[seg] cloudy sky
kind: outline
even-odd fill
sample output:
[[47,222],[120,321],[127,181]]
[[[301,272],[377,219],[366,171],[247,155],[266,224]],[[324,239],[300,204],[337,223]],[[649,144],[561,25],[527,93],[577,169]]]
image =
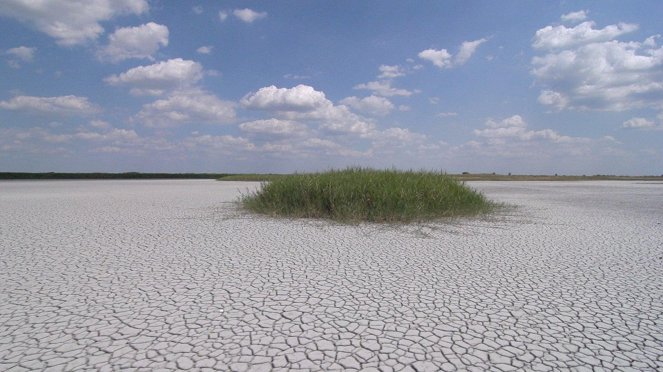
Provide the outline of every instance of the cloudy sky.
[[284,172],[322,170],[352,165],[478,172],[559,174],[663,174],[663,2],[651,0],[539,1],[280,1],[5,0],[0,3],[0,171]]

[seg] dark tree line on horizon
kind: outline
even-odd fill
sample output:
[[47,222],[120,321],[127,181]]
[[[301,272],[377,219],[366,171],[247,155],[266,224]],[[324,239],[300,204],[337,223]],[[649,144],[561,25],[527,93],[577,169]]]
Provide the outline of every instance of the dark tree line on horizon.
[[136,172],[114,173],[102,173],[98,172],[90,173],[70,173],[52,172],[40,173],[18,172],[0,172],[0,179],[31,179],[38,180],[77,179],[81,180],[88,179],[215,179],[230,175],[225,173],[144,173]]

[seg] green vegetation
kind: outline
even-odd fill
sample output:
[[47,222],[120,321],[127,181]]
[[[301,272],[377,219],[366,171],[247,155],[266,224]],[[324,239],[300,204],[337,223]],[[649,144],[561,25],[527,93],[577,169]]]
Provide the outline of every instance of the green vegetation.
[[297,174],[277,177],[268,183],[263,183],[261,190],[243,196],[241,202],[248,209],[254,212],[276,216],[297,217],[324,218],[347,222],[365,221],[384,222],[404,222],[449,217],[474,215],[491,211],[495,206],[481,194],[467,187],[460,182],[442,173],[387,170],[375,170],[359,168],[349,168],[344,170],[307,174]]

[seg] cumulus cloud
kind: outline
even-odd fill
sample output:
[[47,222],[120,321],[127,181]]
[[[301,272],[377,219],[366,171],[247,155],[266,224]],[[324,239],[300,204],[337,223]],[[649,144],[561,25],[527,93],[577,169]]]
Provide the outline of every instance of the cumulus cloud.
[[197,54],[198,53],[201,54],[205,54],[207,55],[212,53],[213,47],[211,46],[202,46],[196,49]]
[[636,128],[640,129],[647,128],[651,128],[655,127],[655,123],[652,121],[645,118],[639,117],[635,117],[623,122],[622,127],[625,128]]
[[110,142],[133,142],[139,138],[138,134],[133,129],[127,129],[113,128],[105,132],[81,131],[71,134],[55,134],[44,137],[47,142],[68,142],[74,140]]
[[267,12],[257,12],[248,8],[243,9],[237,9],[233,10],[232,14],[237,18],[246,23],[253,23],[254,21],[262,19],[267,17]]
[[234,104],[222,100],[210,93],[200,90],[194,90],[185,91],[176,91],[167,97],[148,104],[145,104],[140,111],[133,119],[133,121],[139,122],[149,127],[172,127],[184,124],[197,124],[201,123],[210,124],[224,124],[229,123],[235,120],[235,111]]
[[325,155],[330,156],[359,157],[367,154],[362,152],[348,148],[328,139],[318,138],[310,138],[302,143],[302,146],[316,152],[321,152]]
[[[484,127],[474,131],[475,139],[458,146],[450,146],[441,155],[457,160],[464,159],[469,166],[476,165],[478,161],[486,167],[500,169],[504,172],[515,171],[532,174],[558,171],[560,164],[572,167],[565,171],[582,172],[596,168],[597,164],[622,161],[626,155],[619,143],[613,138],[606,136],[599,138],[577,137],[564,135],[552,129],[531,129],[525,119],[518,114],[501,119],[487,119]],[[513,168],[516,163],[518,168]]]
[[167,46],[169,41],[169,32],[168,27],[152,22],[135,27],[118,28],[114,33],[109,36],[109,44],[96,54],[101,59],[116,62],[132,58],[153,60],[152,55],[162,46]]
[[336,134],[352,134],[362,136],[374,130],[374,124],[350,111],[346,105],[337,106],[327,99],[324,93],[306,85],[299,85],[292,88],[278,88],[274,86],[265,87],[246,95],[240,102],[245,108],[268,111],[281,119],[318,124],[318,128],[326,132]]
[[591,21],[587,21],[573,27],[567,27],[563,25],[551,26],[547,26],[536,31],[532,46],[537,49],[562,49],[584,45],[592,43],[596,43],[608,41],[624,34],[632,32],[638,29],[638,25],[625,23],[619,23],[615,25],[609,25],[602,29],[594,29],[595,22]]
[[[257,109],[267,113],[270,117],[240,124],[240,129],[256,140],[268,142],[256,145],[255,152],[269,152],[271,156],[317,156],[322,155],[331,156],[370,157],[376,154],[394,153],[388,149],[401,148],[412,145],[417,148],[433,148],[426,145],[427,137],[404,128],[379,129],[373,121],[350,110],[384,114],[395,108],[385,97],[371,96],[363,98],[348,97],[335,104],[326,98],[324,93],[306,85],[300,85],[292,88],[265,87],[248,94],[240,102],[246,108]],[[290,139],[295,136],[299,139],[296,142]]]
[[252,92],[244,96],[240,102],[244,107],[252,109],[286,111],[311,111],[330,103],[326,98],[324,93],[316,90],[310,86],[300,84],[292,88],[278,88],[274,85],[261,88],[256,92]]
[[419,53],[417,57],[430,62],[437,67],[441,69],[447,69],[465,64],[472,56],[476,51],[479,46],[487,41],[487,39],[484,38],[472,41],[464,41],[461,45],[457,54],[453,56],[445,49],[435,50],[437,49],[427,49]]
[[379,68],[380,74],[377,78],[384,79],[390,79],[399,77],[404,76],[406,75],[406,71],[401,67],[397,65],[380,65]]
[[146,66],[140,66],[131,69],[118,75],[112,75],[104,79],[106,83],[116,86],[130,86],[132,94],[139,95],[160,95],[170,90],[186,88],[192,86],[200,80],[203,76],[203,67],[199,63],[189,60],[184,60],[179,58],[169,60]]
[[475,52],[479,46],[487,41],[487,39],[483,38],[478,40],[472,41],[466,41],[462,43],[459,51],[454,58],[454,65],[459,66],[457,65],[462,65],[468,61]]
[[95,146],[102,145],[103,148],[110,147],[126,150],[128,146],[132,146],[137,144],[142,140],[135,131],[130,129],[110,128],[100,131],[92,131],[80,128],[73,132],[58,133],[46,128],[34,127],[24,131],[3,134],[12,139],[11,143],[15,145],[15,149],[23,148],[21,150],[36,153],[64,153],[68,152],[66,148],[54,147],[72,143],[89,143]]
[[514,115],[499,121],[490,119],[485,122],[486,129],[476,129],[472,132],[477,136],[499,141],[507,140],[530,141],[540,140],[552,142],[571,142],[584,141],[584,139],[565,136],[559,134],[555,131],[551,129],[545,129],[536,131],[527,129],[528,125],[520,115]]
[[453,65],[452,59],[452,55],[445,49],[438,50],[432,49],[427,49],[420,52],[418,55],[419,58],[429,61],[434,65],[442,69],[445,68],[449,68]]
[[8,63],[10,67],[15,68],[20,68],[22,63],[29,63],[33,61],[35,52],[36,52],[37,48],[31,47],[21,46],[6,50],[4,54],[8,56]]
[[458,116],[458,113],[456,112],[441,112],[436,115],[436,116],[441,117],[453,117]]
[[307,115],[307,119],[320,121],[319,128],[326,132],[333,134],[352,134],[361,137],[366,137],[375,131],[375,125],[371,122],[353,113],[345,106],[337,106],[329,105],[317,110],[310,115]]
[[565,14],[561,16],[561,20],[565,22],[578,22],[583,21],[588,18],[587,17],[587,12],[584,10],[579,10],[581,11],[572,12]]
[[94,128],[103,129],[107,129],[111,128],[111,124],[106,121],[97,119],[90,121],[90,126],[92,126]]
[[374,81],[366,83],[359,84],[354,87],[354,89],[361,90],[369,90],[373,92],[373,94],[386,97],[399,96],[411,96],[414,92],[404,89],[396,88],[391,86],[391,80],[381,80],[379,81]]
[[377,142],[373,143],[378,147],[381,147],[387,144],[394,146],[400,147],[414,143],[419,143],[424,142],[427,138],[427,136],[419,133],[413,132],[406,128],[393,127],[382,131],[376,131],[371,137]]
[[650,37],[641,42],[634,41],[624,42],[616,40],[614,38],[637,29],[637,25],[621,23],[596,30],[594,22],[586,21],[574,27],[558,26],[548,26],[537,31],[532,46],[545,54],[533,57],[531,72],[543,88],[538,99],[540,103],[557,109],[575,109],[621,111],[635,108],[650,107],[657,109],[663,108],[663,48],[657,46],[656,37]]
[[0,15],[8,16],[30,25],[40,31],[56,39],[57,43],[64,46],[71,46],[85,43],[95,39],[105,31],[100,23],[121,14],[141,14],[147,11],[149,7],[147,0],[56,0],[42,1],[20,0],[5,0],[0,8]]
[[219,11],[218,16],[220,21],[223,22],[227,19],[229,15],[228,14],[226,11]]
[[19,47],[11,48],[6,51],[6,54],[13,57],[18,59],[23,62],[33,62],[35,52],[36,52],[37,48],[31,47],[21,46]]
[[382,116],[390,113],[395,107],[387,98],[371,95],[371,96],[360,98],[353,96],[345,98],[338,103],[345,105],[355,110],[365,114]]
[[290,120],[282,120],[271,118],[271,119],[251,121],[240,124],[240,129],[246,132],[256,134],[264,134],[286,136],[297,135],[307,130],[306,125]]
[[568,106],[569,100],[566,96],[559,92],[548,90],[543,90],[538,97],[538,102],[545,105],[551,106],[557,109],[562,109]]
[[183,141],[184,146],[194,150],[200,150],[217,153],[219,152],[228,155],[237,155],[238,152],[245,151],[250,151],[254,150],[256,146],[249,140],[245,138],[228,135],[223,135],[217,136],[206,134],[201,135],[199,134],[190,136]]
[[37,113],[76,115],[87,115],[99,112],[100,108],[96,105],[90,102],[87,97],[82,97],[71,95],[65,96],[48,97],[26,96],[18,96],[6,101],[0,101],[0,108],[11,110],[23,111]]

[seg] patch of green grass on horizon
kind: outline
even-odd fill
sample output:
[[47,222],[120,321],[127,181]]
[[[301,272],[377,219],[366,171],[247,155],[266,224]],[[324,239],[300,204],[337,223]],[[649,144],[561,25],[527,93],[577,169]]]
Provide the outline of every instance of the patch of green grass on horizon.
[[261,189],[243,196],[240,203],[247,209],[257,213],[275,216],[302,218],[324,218],[342,222],[357,222],[361,221],[382,222],[407,222],[452,217],[476,215],[492,211],[496,206],[477,191],[470,189],[461,182],[443,173],[388,170],[376,170],[364,168],[348,168],[344,170],[334,170],[322,173],[284,175],[263,183]]

